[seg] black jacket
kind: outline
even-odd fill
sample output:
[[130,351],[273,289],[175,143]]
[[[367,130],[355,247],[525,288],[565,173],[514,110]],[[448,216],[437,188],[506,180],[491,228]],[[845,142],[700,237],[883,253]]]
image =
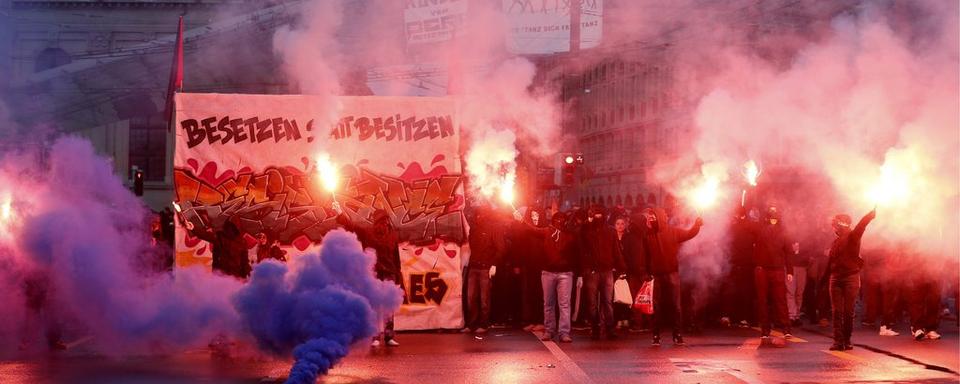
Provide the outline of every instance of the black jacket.
[[843,277],[859,273],[863,265],[863,260],[860,256],[861,239],[865,230],[867,225],[875,218],[875,212],[871,211],[860,220],[854,229],[838,236],[832,243],[829,253],[829,258],[827,268],[828,275]]
[[199,231],[193,232],[197,237],[208,242],[212,248],[212,268],[225,274],[240,278],[246,278],[250,276],[251,268],[247,251],[246,241],[234,223],[227,221],[221,230],[215,232],[209,228],[205,231]]
[[598,221],[595,221],[584,224],[581,231],[583,250],[583,257],[581,260],[581,266],[584,270],[601,271],[609,271],[614,269],[621,270],[625,269],[622,256],[618,245],[616,233],[613,227],[607,225],[602,220]]
[[699,233],[701,227],[697,222],[689,229],[678,228],[668,224],[666,213],[662,208],[653,208],[654,214],[657,219],[658,227],[653,229],[646,229],[642,236],[643,241],[642,245],[646,258],[646,272],[653,275],[668,274],[679,271],[678,255],[680,244],[693,238]]
[[793,273],[790,255],[792,252],[792,243],[787,237],[782,225],[773,225],[766,223],[762,223],[755,230],[753,253],[754,266],[769,269],[783,268],[788,275]]

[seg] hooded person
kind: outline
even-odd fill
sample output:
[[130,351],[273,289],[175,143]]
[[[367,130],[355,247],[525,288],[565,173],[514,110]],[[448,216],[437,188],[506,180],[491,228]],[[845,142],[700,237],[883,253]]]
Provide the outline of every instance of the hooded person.
[[646,208],[643,212],[645,224],[642,228],[642,248],[645,254],[646,267],[645,269],[654,282],[653,346],[660,346],[660,328],[669,322],[672,327],[673,340],[676,345],[684,345],[684,341],[680,333],[682,328],[681,294],[678,253],[682,243],[695,237],[699,232],[703,224],[702,218],[698,217],[689,229],[679,228],[668,224],[668,218],[665,209],[659,208]]
[[470,258],[467,268],[467,302],[466,323],[461,332],[474,332],[478,334],[486,333],[490,325],[491,293],[491,280],[496,273],[496,266],[503,257],[506,246],[502,230],[497,216],[490,207],[478,207],[471,223],[469,236]]
[[728,326],[735,324],[742,328],[749,327],[755,316],[754,301],[743,299],[755,297],[754,278],[754,268],[752,255],[754,242],[752,228],[753,224],[748,217],[746,208],[738,206],[728,228],[729,240],[726,251],[728,256],[729,268],[724,285],[724,291],[722,297],[722,310],[721,325]]
[[[567,214],[558,212],[551,217],[550,225],[546,227],[538,227],[531,222],[527,222],[525,231],[538,236],[543,252],[540,274],[540,280],[544,299],[543,312],[545,328],[544,332],[541,336],[541,340],[552,340],[555,336],[562,342],[572,342],[571,331],[571,297],[573,285],[573,272],[578,266],[579,243],[575,225],[568,223]],[[518,215],[514,217],[519,221],[523,218]]]
[[861,240],[867,226],[876,216],[876,209],[869,211],[851,230],[852,221],[849,215],[841,214],[834,216],[832,223],[836,236],[829,250],[829,256],[826,273],[829,278],[829,287],[833,317],[834,342],[830,350],[852,350],[851,339],[854,316],[854,306],[860,286],[860,272],[863,266],[863,260],[860,256]]
[[531,228],[547,228],[549,223],[541,210],[532,208],[527,208],[520,221],[513,222],[507,235],[507,243],[506,258],[512,273],[508,275],[515,281],[511,281],[512,292],[508,292],[507,300],[511,301],[513,318],[519,321],[525,331],[532,331],[542,324],[543,295],[541,280],[541,267],[543,260],[543,237],[539,232],[527,230]]
[[753,255],[754,267],[754,281],[756,293],[758,319],[761,329],[761,338],[766,341],[770,336],[773,323],[777,323],[783,331],[785,338],[791,338],[791,323],[789,316],[787,301],[787,284],[793,282],[793,269],[790,256],[794,251],[792,242],[788,240],[781,221],[781,215],[777,206],[771,206],[765,211],[763,220],[754,232]]
[[614,331],[613,300],[614,270],[625,271],[625,266],[618,246],[616,232],[612,226],[606,224],[604,211],[602,207],[595,205],[588,210],[587,222],[581,229],[583,252],[581,263],[584,293],[584,303],[588,316],[591,320],[592,338],[596,340],[601,337],[601,329],[605,332],[608,339],[613,339],[617,337]]
[[288,253],[279,246],[279,241],[272,235],[262,232],[257,235],[257,243],[255,247],[255,262],[258,263],[268,259],[273,259],[282,262],[286,262],[286,254]]
[[[376,259],[373,272],[379,280],[392,282],[403,288],[403,281],[399,251],[399,235],[393,226],[390,214],[385,209],[377,209],[371,214],[372,227],[363,227],[353,224],[343,212],[338,203],[334,203],[333,209],[338,213],[338,223],[346,229],[355,233],[364,249],[370,248],[375,251]],[[395,337],[394,326],[394,317],[390,314],[383,322],[383,331],[372,339],[371,346],[377,347],[384,343],[388,346],[400,346]]]
[[250,276],[251,268],[246,241],[233,218],[224,222],[220,230],[215,231],[209,227],[201,231],[193,231],[194,227],[192,222],[187,221],[187,229],[199,238],[210,243],[212,256],[212,269],[236,278],[245,279]]

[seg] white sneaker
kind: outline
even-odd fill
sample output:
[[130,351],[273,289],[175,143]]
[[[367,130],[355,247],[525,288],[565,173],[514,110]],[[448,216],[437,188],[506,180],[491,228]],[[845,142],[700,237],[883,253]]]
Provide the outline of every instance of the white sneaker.
[[937,340],[941,338],[941,335],[935,331],[930,331],[926,333],[926,338],[932,340]]
[[371,343],[371,347],[379,347],[381,344],[380,340],[378,339],[374,339]]
[[400,343],[398,342],[394,339],[391,339],[386,342],[387,346],[394,347],[400,346]]
[[879,336],[897,336],[900,334],[899,333],[885,326],[881,326],[879,332]]
[[924,337],[925,339],[926,334],[923,329],[915,329],[912,334],[914,338],[918,341],[923,339]]

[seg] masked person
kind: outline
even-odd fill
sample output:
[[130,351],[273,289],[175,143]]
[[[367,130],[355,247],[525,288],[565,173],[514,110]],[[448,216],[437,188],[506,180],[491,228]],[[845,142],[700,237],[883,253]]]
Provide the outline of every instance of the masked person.
[[512,317],[522,325],[524,331],[542,330],[543,294],[541,280],[541,266],[543,259],[543,237],[536,231],[527,230],[537,228],[546,228],[548,223],[540,210],[531,208],[527,210],[521,221],[512,222],[511,229],[507,235],[508,240],[506,253],[505,257],[509,259],[513,289],[505,299],[511,301]]
[[769,339],[774,321],[782,328],[785,338],[791,338],[791,323],[788,316],[787,295],[787,284],[793,282],[793,269],[789,255],[793,252],[793,245],[787,238],[780,220],[781,216],[777,207],[771,206],[766,210],[763,221],[755,230],[753,251],[754,269],[754,279],[757,295],[758,320],[761,328],[761,338],[765,341]]
[[242,279],[249,277],[251,270],[251,266],[246,241],[238,227],[232,219],[225,222],[220,230],[215,231],[209,227],[202,231],[194,231],[194,224],[187,220],[186,225],[188,230],[197,237],[210,243],[212,250],[212,266],[213,270]]
[[583,259],[581,264],[583,276],[584,306],[591,321],[592,337],[595,341],[601,337],[601,329],[608,339],[614,339],[618,336],[614,333],[613,300],[614,270],[625,270],[624,263],[618,247],[616,233],[613,227],[606,224],[602,207],[593,205],[588,211],[587,223],[582,228]]
[[654,288],[653,345],[658,347],[661,343],[660,334],[661,327],[669,322],[672,326],[673,342],[677,345],[685,345],[684,341],[680,333],[682,328],[681,293],[678,254],[681,243],[694,238],[699,232],[703,224],[702,218],[698,217],[691,228],[685,229],[672,226],[668,223],[667,214],[663,208],[648,208],[643,211],[645,224],[641,238],[646,262],[646,270],[654,282]]
[[[374,272],[377,278],[382,281],[390,281],[403,288],[399,252],[399,236],[392,223],[388,212],[382,209],[378,209],[372,213],[372,227],[366,228],[354,225],[344,213],[338,203],[334,201],[333,208],[338,214],[338,223],[348,230],[355,233],[363,248],[371,248],[375,251],[376,257]],[[391,313],[383,322],[383,328],[379,334],[372,339],[371,346],[377,347],[384,343],[388,346],[396,347],[400,345],[395,336],[393,315]]]
[[833,317],[834,337],[834,342],[829,350],[852,350],[851,339],[854,316],[854,306],[860,286],[860,271],[863,266],[863,260],[860,256],[861,239],[867,226],[876,216],[875,209],[865,215],[852,230],[851,227],[851,217],[845,214],[837,214],[831,222],[837,237],[830,246],[827,272]]
[[471,252],[467,272],[467,319],[466,326],[460,331],[466,333],[471,331],[480,334],[486,333],[490,325],[491,291],[491,280],[496,273],[496,265],[501,261],[506,247],[503,234],[499,227],[495,214],[487,208],[478,208],[470,227],[469,242]]
[[754,280],[754,269],[752,255],[754,242],[752,228],[752,223],[748,218],[746,208],[738,207],[728,230],[730,237],[727,250],[729,266],[729,271],[724,285],[723,304],[721,322],[722,326],[730,326],[734,323],[741,328],[749,327],[755,312],[753,300],[743,300],[749,298],[755,297]]
[[[537,235],[544,253],[541,265],[540,277],[544,299],[543,312],[545,328],[540,340],[552,340],[555,336],[562,342],[572,342],[571,331],[571,296],[573,284],[573,272],[578,266],[578,242],[576,229],[574,225],[568,224],[566,215],[560,212],[553,214],[549,227],[537,227],[531,222],[527,223],[526,232]],[[518,213],[514,215],[518,221],[522,219]]]

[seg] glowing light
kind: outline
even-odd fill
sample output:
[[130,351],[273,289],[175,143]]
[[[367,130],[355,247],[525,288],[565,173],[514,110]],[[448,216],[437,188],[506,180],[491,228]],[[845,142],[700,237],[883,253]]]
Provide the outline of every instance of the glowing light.
[[172,202],[172,203],[177,213],[182,213],[182,210],[180,205],[175,201]]
[[336,167],[331,160],[329,154],[325,153],[320,153],[316,159],[316,168],[320,178],[320,182],[323,188],[332,194],[336,190],[339,180],[338,173]]
[[515,135],[510,131],[491,131],[486,132],[474,142],[466,157],[467,171],[470,176],[470,185],[480,197],[487,201],[498,199],[506,203],[511,203],[515,197],[514,189],[516,177],[516,161],[517,151],[515,147]]
[[712,178],[708,178],[703,181],[703,183],[693,189],[690,194],[691,203],[699,210],[703,210],[709,208],[717,201],[719,194],[719,180]]
[[12,222],[14,213],[12,205],[12,198],[9,194],[5,194],[0,201],[0,235],[8,234],[10,228],[8,228]]
[[749,160],[744,164],[743,169],[743,175],[748,183],[752,186],[757,186],[757,181],[761,172],[757,165],[753,160]]
[[513,206],[515,198],[515,181],[511,178],[505,177],[502,182],[499,188],[499,197],[503,202]]
[[897,202],[904,202],[910,195],[910,187],[912,179],[908,170],[894,162],[887,162],[880,168],[880,176],[876,183],[867,190],[866,197],[869,202],[875,205],[888,206]]
[[567,164],[573,164],[575,160],[573,156],[569,155],[567,155],[566,157],[565,155],[564,162]]

